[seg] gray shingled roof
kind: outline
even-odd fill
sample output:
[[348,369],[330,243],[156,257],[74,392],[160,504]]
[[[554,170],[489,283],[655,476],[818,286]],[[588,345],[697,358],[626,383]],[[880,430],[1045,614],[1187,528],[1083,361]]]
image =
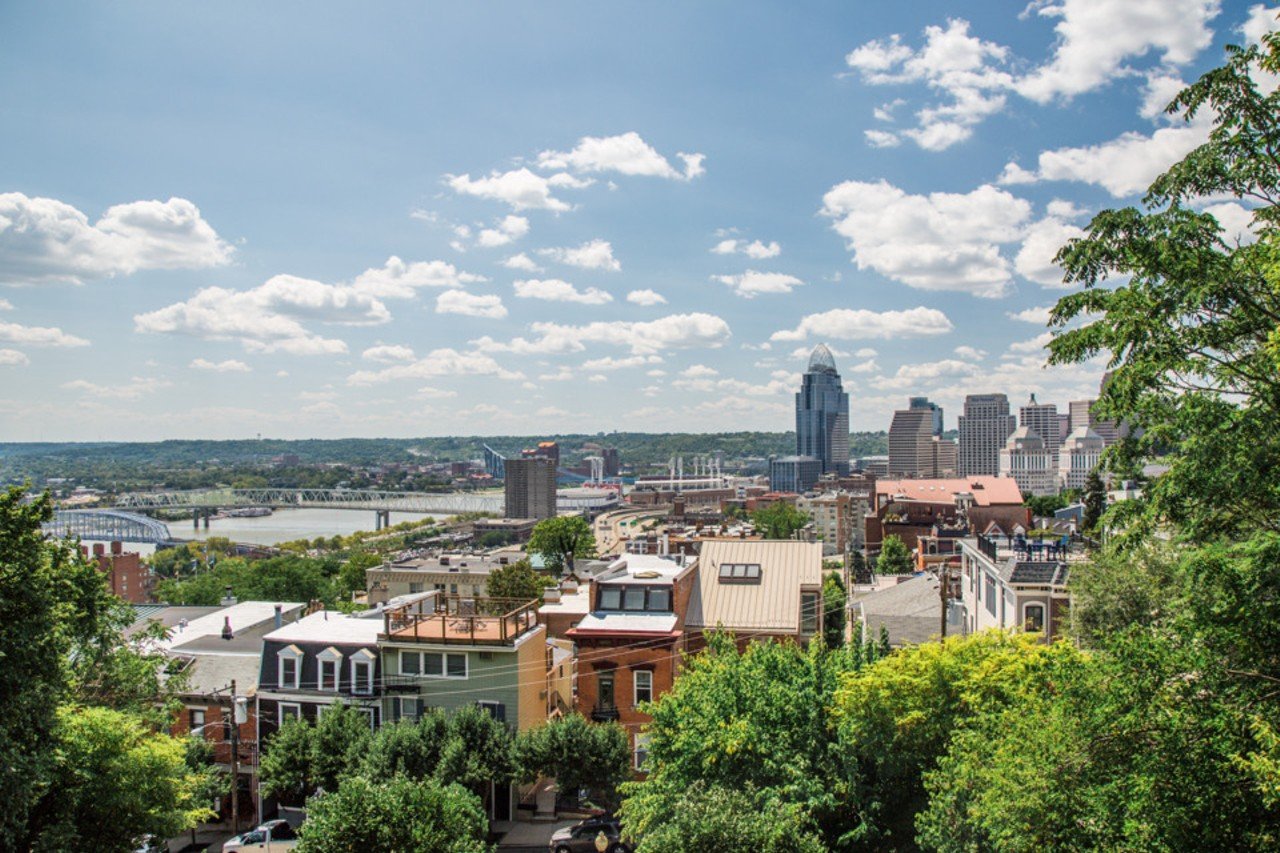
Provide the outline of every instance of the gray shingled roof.
[[877,591],[855,600],[860,603],[866,620],[868,638],[878,638],[882,625],[888,632],[890,644],[894,646],[924,643],[940,634],[940,601],[938,580],[930,575],[921,575]]
[[1042,586],[1053,585],[1063,585],[1067,582],[1068,564],[1055,561],[1023,561],[1014,564],[1008,579],[1010,583]]

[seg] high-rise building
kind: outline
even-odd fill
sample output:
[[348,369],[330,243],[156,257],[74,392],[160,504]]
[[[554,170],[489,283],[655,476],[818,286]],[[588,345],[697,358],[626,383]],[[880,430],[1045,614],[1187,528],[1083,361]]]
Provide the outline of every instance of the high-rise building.
[[888,477],[926,477],[933,466],[934,419],[932,411],[926,408],[909,408],[895,411],[888,434],[889,459],[888,464]]
[[941,436],[944,428],[943,423],[943,408],[924,397],[910,397],[908,409],[916,409],[927,410],[932,413],[931,429],[933,435]]
[[1120,431],[1114,421],[1103,421],[1094,414],[1093,410],[1097,402],[1096,400],[1071,401],[1069,405],[1070,417],[1070,432],[1074,432],[1081,427],[1087,427],[1092,430],[1103,440],[1105,445],[1109,446],[1117,442],[1120,437]]
[[555,462],[552,458],[537,456],[524,456],[505,460],[505,517],[510,518],[525,518],[542,519],[554,517],[557,511],[556,488],[557,475]]
[[535,448],[527,448],[522,451],[522,457],[532,457],[547,458],[552,460],[557,469],[560,464],[560,453],[558,443],[554,441],[544,441],[539,443]]
[[964,414],[959,417],[958,472],[960,476],[997,475],[999,471],[999,454],[1009,436],[1017,427],[1017,417],[1011,414],[1008,399],[1005,394],[973,394],[966,396],[964,403]]
[[[1022,492],[1034,495],[1047,495],[1058,493],[1056,468],[1051,465],[1050,456],[1043,438],[1024,424],[1013,432],[1000,452],[1000,476],[1013,478]],[[1056,416],[1053,421],[1056,428]]]
[[1085,423],[1073,430],[1061,447],[1058,469],[1060,484],[1063,489],[1072,489],[1083,490],[1089,473],[1098,466],[1105,447],[1104,439]]
[[614,447],[602,449],[601,454],[603,461],[603,472],[605,477],[615,477],[619,475],[621,469],[620,460],[620,454],[618,448]]
[[1029,402],[1020,409],[1020,426],[1028,428],[1043,440],[1046,451],[1049,455],[1051,469],[1056,471],[1057,467],[1058,451],[1063,437],[1060,431],[1060,424],[1056,404],[1039,404],[1034,393],[1030,395]]
[[958,448],[955,441],[933,436],[932,441],[930,464],[929,471],[921,475],[928,478],[947,478],[956,476],[958,467]]
[[829,349],[822,343],[813,349],[800,391],[796,395],[796,456],[817,458],[821,463],[823,473],[847,474],[849,470],[849,402]]
[[791,456],[770,459],[770,488],[777,492],[805,493],[819,480],[823,472],[821,460],[811,456]]

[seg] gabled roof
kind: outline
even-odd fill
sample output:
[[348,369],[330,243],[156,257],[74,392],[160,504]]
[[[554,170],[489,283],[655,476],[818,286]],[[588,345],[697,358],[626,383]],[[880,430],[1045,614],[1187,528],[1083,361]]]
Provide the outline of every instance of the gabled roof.
[[[820,588],[822,581],[822,544],[818,542],[763,540],[726,540],[705,540],[701,549],[697,582],[691,596],[685,621],[688,626],[712,628],[718,625],[744,633],[799,633],[801,586]],[[759,564],[761,568],[759,583],[721,582],[719,569],[722,564]]]

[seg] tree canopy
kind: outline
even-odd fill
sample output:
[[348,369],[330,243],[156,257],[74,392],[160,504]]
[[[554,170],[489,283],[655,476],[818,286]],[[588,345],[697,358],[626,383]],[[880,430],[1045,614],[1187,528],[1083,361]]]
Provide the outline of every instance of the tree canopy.
[[528,561],[523,559],[491,570],[486,580],[486,594],[491,598],[501,598],[525,600],[540,599],[546,586],[546,577],[534,571]]
[[876,572],[881,575],[910,574],[914,569],[910,551],[901,538],[894,534],[890,534],[884,538],[876,564]]
[[542,776],[554,777],[562,793],[574,795],[585,790],[590,801],[607,809],[616,808],[618,787],[631,776],[631,755],[625,730],[616,723],[591,723],[577,713],[555,719],[521,733],[515,743],[516,764],[524,781],[531,782]]
[[810,521],[809,516],[802,512],[789,502],[778,500],[751,512],[751,520],[756,529],[763,534],[766,539],[791,539],[796,532],[804,528]]
[[311,801],[308,808],[308,817],[300,832],[299,853],[347,853],[351,851],[386,851],[390,853],[487,853],[491,849],[485,840],[488,826],[480,799],[460,785],[439,783],[433,780],[415,781],[400,776],[377,783],[358,776],[346,781],[339,790]]
[[590,523],[579,516],[564,516],[545,519],[536,524],[527,546],[527,551],[541,555],[545,569],[557,578],[566,573],[573,574],[576,558],[593,558],[596,554],[596,544]]

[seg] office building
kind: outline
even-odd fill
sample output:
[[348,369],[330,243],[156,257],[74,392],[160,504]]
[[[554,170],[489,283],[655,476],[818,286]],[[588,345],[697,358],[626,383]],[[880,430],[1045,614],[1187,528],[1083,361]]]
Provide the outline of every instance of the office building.
[[556,492],[556,463],[552,458],[537,456],[523,456],[505,460],[505,517],[542,519],[553,517],[557,514]]
[[800,457],[812,457],[820,461],[822,473],[848,474],[849,468],[849,407],[848,396],[844,391],[830,350],[820,343],[813,351],[799,391],[796,395],[796,455]]
[[776,492],[789,492],[802,494],[812,488],[823,475],[822,461],[812,456],[790,456],[772,459],[770,463],[770,488]]
[[910,397],[908,409],[914,409],[927,410],[932,414],[931,427],[933,435],[941,436],[943,429],[943,411],[942,407],[930,401],[925,397]]
[[1028,403],[1020,408],[1019,425],[1028,428],[1042,440],[1049,457],[1051,471],[1057,470],[1058,449],[1063,440],[1056,404],[1039,404],[1034,393],[1030,397]]
[[889,457],[887,474],[892,477],[928,477],[934,463],[934,414],[929,408],[915,407],[895,411],[888,434]]
[[1088,476],[1098,465],[1105,447],[1104,439],[1086,425],[1082,425],[1072,431],[1060,449],[1058,469],[1060,484],[1063,489],[1083,490]]
[[[1025,424],[1012,433],[1000,453],[1000,476],[1013,478],[1022,492],[1034,495],[1048,495],[1057,493],[1057,469],[1051,462],[1051,456],[1043,438]],[[1052,421],[1055,429],[1057,425],[1056,414]]]
[[958,467],[958,447],[955,441],[934,436],[932,440],[930,463],[929,470],[922,475],[933,478],[946,478],[956,476]]
[[553,441],[539,442],[535,448],[527,448],[521,451],[522,458],[543,458],[552,460],[556,469],[560,467],[560,450],[557,442]]
[[997,475],[999,471],[999,454],[1009,436],[1017,427],[1017,418],[1011,414],[1008,399],[1005,394],[974,394],[966,396],[964,403],[964,414],[959,417],[958,472],[961,476]]
[[1103,441],[1105,446],[1109,446],[1117,442],[1120,437],[1120,431],[1115,422],[1101,420],[1094,413],[1094,408],[1097,403],[1096,399],[1069,402],[1070,422],[1070,433],[1082,427],[1087,427],[1097,434]]
[[621,471],[620,454],[618,448],[603,448],[600,454],[603,460],[603,473],[605,477],[617,477]]

